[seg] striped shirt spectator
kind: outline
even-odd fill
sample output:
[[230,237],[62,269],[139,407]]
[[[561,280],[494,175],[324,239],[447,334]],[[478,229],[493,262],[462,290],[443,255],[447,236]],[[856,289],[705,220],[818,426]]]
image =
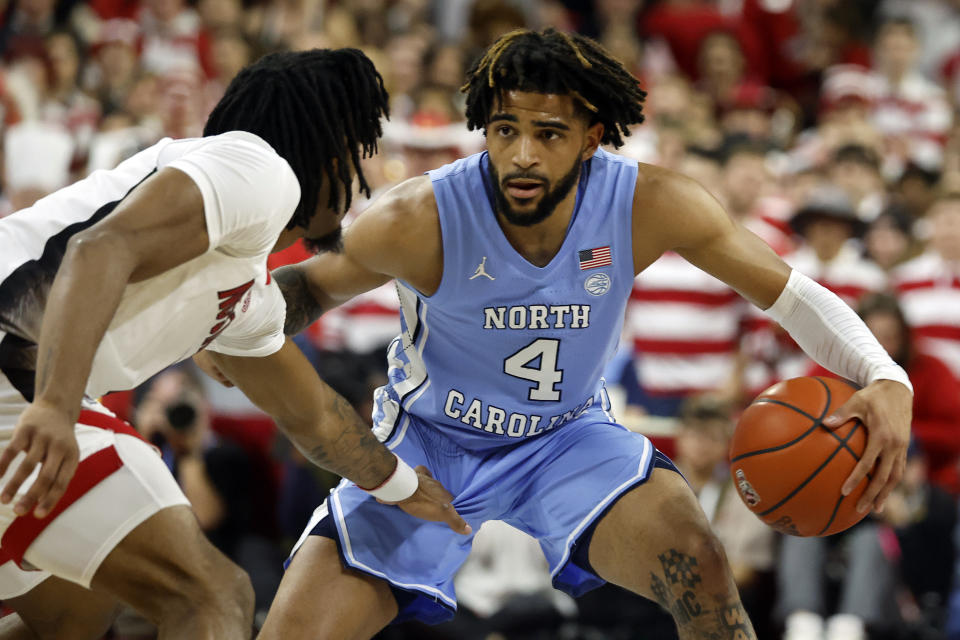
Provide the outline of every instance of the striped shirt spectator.
[[634,368],[642,394],[647,397],[668,397],[678,401],[689,394],[725,387],[734,373],[741,327],[748,303],[723,283],[700,270],[675,253],[667,253],[646,269],[636,278],[626,317],[626,333],[633,346]]
[[892,273],[891,278],[907,319],[921,347],[940,358],[960,377],[960,195],[952,194],[937,200],[927,213],[931,231],[928,251],[896,268]]

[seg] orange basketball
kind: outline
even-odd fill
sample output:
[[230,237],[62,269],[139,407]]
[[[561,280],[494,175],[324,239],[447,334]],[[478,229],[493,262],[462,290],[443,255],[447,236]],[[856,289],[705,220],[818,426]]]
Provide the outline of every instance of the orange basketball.
[[752,402],[740,417],[730,447],[731,474],[740,497],[759,518],[778,531],[795,536],[827,536],[849,528],[866,516],[856,511],[856,503],[866,489],[869,479],[865,477],[849,496],[841,495],[841,487],[856,465],[866,447],[866,429],[859,420],[852,420],[831,431],[820,423],[850,397],[857,389],[844,381],[822,377],[802,377],[783,381],[767,389]]

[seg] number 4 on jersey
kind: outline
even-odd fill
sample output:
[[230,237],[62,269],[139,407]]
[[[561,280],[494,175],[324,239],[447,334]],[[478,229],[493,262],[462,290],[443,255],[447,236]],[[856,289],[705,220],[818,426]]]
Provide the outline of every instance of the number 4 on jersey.
[[[541,338],[532,342],[504,360],[504,372],[509,375],[518,378],[535,382],[536,386],[529,388],[528,399],[532,401],[559,401],[562,393],[554,387],[563,380],[563,371],[557,368],[557,363],[560,340]],[[539,359],[539,366],[530,365]]]

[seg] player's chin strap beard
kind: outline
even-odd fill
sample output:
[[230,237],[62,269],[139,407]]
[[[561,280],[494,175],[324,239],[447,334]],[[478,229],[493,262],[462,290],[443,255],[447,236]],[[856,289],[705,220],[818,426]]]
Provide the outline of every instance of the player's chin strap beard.
[[541,222],[550,216],[560,202],[564,200],[577,183],[581,174],[581,163],[578,157],[573,166],[556,185],[553,189],[548,189],[550,181],[544,181],[546,190],[535,210],[529,214],[517,214],[510,205],[503,190],[501,179],[492,162],[489,163],[489,177],[493,186],[496,211],[504,217],[508,223],[518,226],[532,226]]

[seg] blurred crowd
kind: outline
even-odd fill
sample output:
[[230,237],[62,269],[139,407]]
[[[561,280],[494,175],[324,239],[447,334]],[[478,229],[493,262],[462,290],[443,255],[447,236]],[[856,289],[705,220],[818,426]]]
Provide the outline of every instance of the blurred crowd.
[[[8,0],[0,3],[0,138],[2,145],[0,217],[98,169],[111,167],[163,137],[200,136],[207,113],[240,68],[265,53],[282,49],[358,46],[374,61],[391,96],[391,115],[380,152],[363,167],[375,197],[390,185],[484,148],[483,134],[465,130],[460,86],[470,62],[496,37],[514,28],[550,26],[595,37],[637,75],[646,91],[646,122],[634,130],[619,153],[689,174],[792,265],[839,295],[855,309],[915,384],[914,427],[907,474],[883,511],[833,539],[784,538],[762,524],[738,501],[723,465],[736,414],[755,394],[780,379],[822,373],[781,330],[733,291],[674,255],[665,255],[636,279],[619,354],[606,374],[627,425],[650,434],[683,471],[721,538],[760,638],[827,640],[960,638],[960,571],[955,570],[960,450],[960,88],[960,0]],[[281,578],[284,555],[336,478],[309,465],[240,393],[220,387],[186,365],[164,372],[139,390],[106,398],[107,403],[161,448],[212,541],[252,575],[262,617]],[[432,629],[410,625],[387,629],[382,638],[675,638],[670,620],[645,601],[608,586],[576,602],[553,590],[537,543],[506,526],[485,525],[456,584],[462,608],[454,622]],[[384,347],[399,330],[395,288],[387,285],[327,314],[297,341],[325,379],[369,417],[373,390],[385,380]],[[124,614],[112,638],[153,638],[149,625]],[[272,257],[273,267],[308,257],[296,246]]]

